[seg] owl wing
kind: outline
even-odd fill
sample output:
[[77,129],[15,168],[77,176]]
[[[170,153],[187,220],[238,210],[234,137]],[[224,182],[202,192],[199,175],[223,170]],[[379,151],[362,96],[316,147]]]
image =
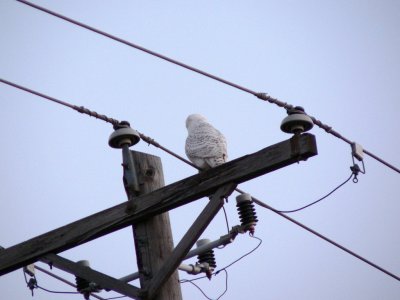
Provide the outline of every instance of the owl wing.
[[226,161],[227,159],[227,145],[225,137],[216,129],[210,124],[206,123],[201,123],[194,128],[192,128],[186,140],[185,151],[187,156],[191,160],[197,165],[193,160],[204,159],[208,159],[207,164],[213,167]]

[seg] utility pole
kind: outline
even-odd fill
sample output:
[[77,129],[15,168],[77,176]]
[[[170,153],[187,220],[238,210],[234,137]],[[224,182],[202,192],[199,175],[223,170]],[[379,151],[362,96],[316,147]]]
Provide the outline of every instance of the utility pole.
[[[158,158],[141,153],[133,153],[128,148],[139,141],[138,134],[126,124],[121,124],[110,137],[110,146],[123,150],[124,182],[128,195],[128,201],[76,221],[0,251],[0,276],[40,260],[89,281],[102,288],[112,290],[134,299],[146,300],[157,299],[181,299],[180,290],[173,285],[178,283],[176,270],[190,249],[223,205],[225,199],[238,184],[317,155],[316,141],[314,135],[296,133],[292,138],[267,147],[255,153],[244,156],[163,187],[162,168]],[[129,226],[133,226],[140,274],[141,288],[68,260],[56,254]],[[203,197],[210,197],[210,200],[171,253],[172,236],[165,237],[157,229],[169,223],[164,214],[170,210],[197,200]],[[283,125],[290,124],[296,116],[292,114],[285,119]],[[173,290],[174,295],[166,294],[168,290]],[[170,229],[168,224],[163,230]]]
[[[167,212],[150,217],[143,221],[132,226],[133,230],[136,251],[137,261],[140,277],[140,284],[142,289],[146,289],[151,280],[171,255],[174,245],[169,216]],[[165,186],[161,160],[159,157],[136,151],[131,151],[137,179],[139,184],[139,189],[138,196],[146,194],[162,187]],[[169,278],[158,290],[155,300],[181,300],[182,298],[178,272],[176,269]]]

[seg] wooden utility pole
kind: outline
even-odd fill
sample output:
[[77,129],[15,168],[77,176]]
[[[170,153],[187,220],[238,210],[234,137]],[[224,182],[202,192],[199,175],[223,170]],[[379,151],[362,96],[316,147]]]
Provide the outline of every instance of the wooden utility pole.
[[[151,217],[143,221],[132,226],[133,228],[136,252],[137,261],[140,277],[140,284],[142,289],[147,289],[150,282],[157,272],[169,258],[174,247],[173,238],[170,224],[169,213],[165,212]],[[131,151],[138,181],[140,190],[138,196],[143,195],[158,189],[165,185],[161,161],[159,157],[136,151]],[[181,300],[182,298],[178,273],[176,269],[166,282],[158,289],[157,294],[153,299],[158,300]]]
[[[252,154],[247,155],[161,188],[163,184],[161,164],[153,157],[143,154],[134,154],[135,160],[134,164],[128,147],[123,147],[125,171],[138,169],[138,172],[125,172],[124,181],[128,190],[129,200],[110,208],[0,251],[0,276],[40,260],[85,279],[99,284],[102,288],[116,291],[133,299],[181,299],[162,297],[163,289],[173,289],[176,297],[182,297],[176,288],[168,288],[168,283],[174,284],[178,282],[174,273],[184,257],[223,204],[223,198],[229,195],[238,184],[317,155],[316,138],[310,134],[296,134],[290,139],[270,146]],[[115,231],[133,225],[134,228],[141,284],[141,289],[114,278],[70,261],[56,254]],[[211,199],[204,209],[172,252],[171,251],[172,236],[166,237],[155,228],[159,228],[168,222],[162,214],[170,210],[211,195]],[[124,137],[128,128],[122,128],[120,136]]]

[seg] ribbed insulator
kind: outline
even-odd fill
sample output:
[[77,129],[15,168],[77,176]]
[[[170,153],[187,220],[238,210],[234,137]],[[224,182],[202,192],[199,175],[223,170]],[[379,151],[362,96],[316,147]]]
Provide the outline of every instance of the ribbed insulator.
[[[79,292],[81,292],[86,289],[89,288],[90,283],[91,282],[83,278],[76,276],[75,279],[78,293]],[[89,261],[85,260],[80,260],[82,261],[78,261],[77,264],[84,267],[90,267]]]
[[78,277],[75,278],[77,289],[78,292],[82,292],[81,291],[86,289],[90,287],[89,286],[90,282],[85,279]]
[[198,255],[198,261],[200,264],[203,263],[208,263],[210,267],[215,269],[217,265],[216,266],[216,262],[214,252],[213,250],[210,250],[208,251]]
[[247,231],[248,229],[252,235],[253,233],[254,235],[255,227],[255,226],[258,221],[253,203],[249,194],[242,194],[237,197],[237,204],[236,204],[238,211],[242,227]]

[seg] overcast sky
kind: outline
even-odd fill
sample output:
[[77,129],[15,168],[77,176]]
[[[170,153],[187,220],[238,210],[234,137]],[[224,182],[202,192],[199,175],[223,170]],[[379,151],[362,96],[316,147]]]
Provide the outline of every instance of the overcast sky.
[[[282,101],[303,106],[307,112],[375,154],[399,168],[400,2],[395,0],[253,1],[115,1],[41,0],[32,2],[104,31],[214,74],[256,91],[265,92]],[[56,18],[13,0],[0,0],[0,77],[70,103],[83,106],[119,120],[127,120],[136,129],[184,157],[185,119],[191,113],[202,113],[227,137],[230,159],[235,159],[291,137],[279,129],[286,110],[262,101],[251,95],[189,71]],[[122,180],[121,151],[108,147],[108,137],[114,131],[109,124],[0,83],[0,120],[2,143],[0,154],[0,245],[8,247],[126,201]],[[257,206],[258,222],[255,235],[264,241],[255,252],[228,268],[228,291],[222,299],[372,299],[400,299],[400,282],[377,270],[271,212]],[[290,216],[395,274],[400,277],[399,194],[399,174],[367,156],[365,160],[366,175],[359,174],[357,185],[351,181],[321,203]],[[319,154],[305,162],[287,167],[243,184],[239,187],[278,209],[294,209],[309,203],[328,193],[350,176],[352,163],[350,146],[315,126],[310,132],[316,136]],[[92,268],[118,278],[137,270],[131,227],[59,254],[71,260],[90,259]],[[196,170],[156,148],[141,141],[133,149],[162,157],[166,185],[195,174]],[[179,241],[206,203],[206,198],[170,212],[175,245]],[[242,234],[229,247],[215,250],[218,268],[227,265],[255,247],[258,241]],[[19,270],[0,277],[1,299],[32,299]],[[225,274],[221,272],[210,280],[195,281],[211,299],[215,299],[225,290]],[[214,240],[226,233],[225,220],[221,212],[202,236]],[[39,286],[56,291],[74,291],[70,287],[38,271],[37,276]],[[83,299],[80,295],[52,294],[36,289],[34,299]],[[181,284],[184,299],[207,299],[192,284]],[[230,226],[239,224],[233,193],[226,207]],[[75,278],[64,271],[53,271],[72,282]],[[112,292],[101,292],[103,298],[119,295]],[[180,273],[180,279],[192,279],[191,275]]]

